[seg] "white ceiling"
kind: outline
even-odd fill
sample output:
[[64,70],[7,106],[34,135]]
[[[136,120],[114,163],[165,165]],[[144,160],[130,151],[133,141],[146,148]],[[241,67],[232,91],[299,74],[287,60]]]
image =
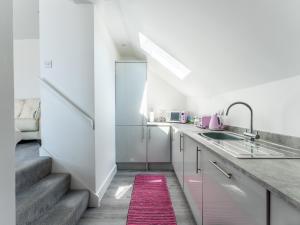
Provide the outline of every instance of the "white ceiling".
[[149,67],[172,85],[185,94],[191,96],[208,96],[215,95],[229,91],[248,87],[300,74],[300,13],[300,0],[295,0],[105,0],[105,19],[112,36],[122,56],[126,58],[143,58],[144,54],[139,47],[138,32],[142,32],[162,48],[188,67],[193,72],[183,81],[178,80],[148,56]]

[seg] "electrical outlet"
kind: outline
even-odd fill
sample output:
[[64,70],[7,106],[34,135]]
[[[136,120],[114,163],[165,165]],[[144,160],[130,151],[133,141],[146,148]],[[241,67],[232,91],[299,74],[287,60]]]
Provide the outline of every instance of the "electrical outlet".
[[52,60],[47,60],[45,61],[44,62],[44,68],[48,69],[52,69],[53,65]]

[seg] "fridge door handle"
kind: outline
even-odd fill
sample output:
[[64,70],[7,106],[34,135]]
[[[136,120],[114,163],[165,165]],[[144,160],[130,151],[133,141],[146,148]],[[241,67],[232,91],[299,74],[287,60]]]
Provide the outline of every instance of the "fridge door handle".
[[144,126],[142,126],[142,141],[143,141],[145,137],[144,130]]

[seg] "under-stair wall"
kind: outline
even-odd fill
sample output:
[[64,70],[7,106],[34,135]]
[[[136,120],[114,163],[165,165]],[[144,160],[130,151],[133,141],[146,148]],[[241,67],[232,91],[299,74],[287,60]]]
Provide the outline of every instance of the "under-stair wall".
[[41,108],[43,114],[41,118],[41,131],[42,145],[40,153],[42,155],[50,156],[54,160],[53,168],[53,172],[67,172],[72,174],[72,180],[71,187],[74,189],[80,188],[88,189],[92,193],[96,193],[95,186],[94,135],[93,123],[65,99],[57,93],[46,82],[48,81],[41,81],[41,97],[42,101]]
[[41,70],[41,100],[42,104],[41,127],[42,146],[39,154],[51,156],[53,160],[53,172],[61,172],[70,173],[72,178],[70,186],[74,189],[88,189],[90,193],[90,206],[99,206],[102,197],[116,172],[115,157],[115,135],[114,130],[115,118],[114,89],[115,81],[114,63],[118,55],[112,40],[105,28],[105,24],[101,19],[101,5],[80,4],[67,0],[45,0],[40,2],[40,28]]
[[81,188],[88,189],[91,194],[96,193],[95,179],[94,144],[95,140],[93,127],[89,119],[94,120],[94,93],[93,82],[94,78],[93,69],[94,65],[93,56],[93,6],[86,4],[76,4],[72,1],[62,0],[45,0],[40,2],[40,35],[41,79],[41,109],[42,113],[41,120],[41,131],[42,145],[40,154],[45,155],[49,155],[53,160],[53,172],[61,172],[70,173],[72,178],[71,188]]

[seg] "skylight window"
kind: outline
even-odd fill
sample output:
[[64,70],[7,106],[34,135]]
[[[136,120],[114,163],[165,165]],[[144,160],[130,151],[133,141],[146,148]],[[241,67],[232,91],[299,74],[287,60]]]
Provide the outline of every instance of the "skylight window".
[[140,47],[147,53],[170,71],[180,79],[183,80],[191,71],[185,66],[158,46],[148,38],[144,35],[141,33],[139,33]]

